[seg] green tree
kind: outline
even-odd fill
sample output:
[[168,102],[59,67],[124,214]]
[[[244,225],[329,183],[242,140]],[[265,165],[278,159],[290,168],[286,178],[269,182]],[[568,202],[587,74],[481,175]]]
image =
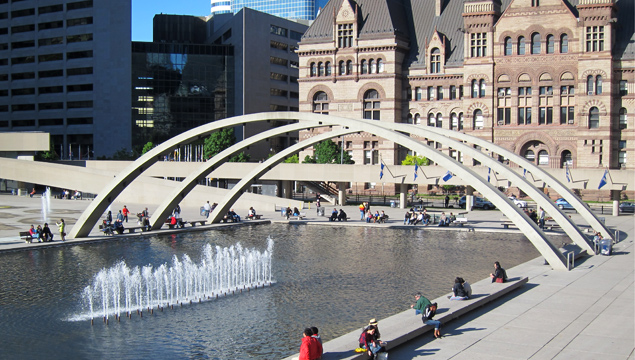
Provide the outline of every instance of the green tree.
[[407,155],[405,159],[402,161],[401,165],[413,165],[417,164],[420,166],[428,166],[429,164],[429,159],[423,156],[419,156]]
[[299,155],[297,154],[295,154],[291,156],[284,160],[284,163],[299,163]]
[[454,190],[456,186],[454,185],[443,185],[442,187],[445,193],[448,193]]
[[236,141],[233,128],[224,128],[211,134],[204,142],[204,156],[207,160],[211,158],[222,151],[233,145]]
[[141,155],[143,155],[154,148],[154,146],[152,142],[148,142],[143,146],[142,150]]
[[243,152],[240,153],[229,158],[228,162],[248,162],[250,159],[250,155]]
[[303,163],[315,164],[316,162],[315,158],[308,155],[306,155],[303,161]]
[[53,148],[53,144],[51,141],[49,150],[44,152],[38,151],[35,155],[35,160],[38,161],[43,161],[50,162],[54,161],[59,160],[59,156],[55,151]]
[[134,152],[129,150],[125,148],[122,148],[113,153],[112,159],[115,160],[135,160],[139,155],[134,153]]
[[330,140],[326,140],[319,143],[314,146],[314,154],[311,162],[308,162],[306,157],[304,163],[334,164],[355,164],[348,152],[343,152],[340,146]]

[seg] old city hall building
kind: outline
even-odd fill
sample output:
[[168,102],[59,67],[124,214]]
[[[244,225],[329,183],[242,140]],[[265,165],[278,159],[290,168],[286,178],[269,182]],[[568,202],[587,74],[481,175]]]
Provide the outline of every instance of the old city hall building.
[[[560,169],[567,162],[571,168],[590,168],[633,169],[635,143],[633,115],[635,108],[635,73],[634,0],[477,0],[331,0],[305,34],[299,46],[300,72],[299,87],[301,111],[372,120],[434,126],[464,132],[503,146],[540,166]],[[408,150],[370,134],[362,133],[334,139],[350,152],[357,164],[400,164]],[[439,143],[427,142],[466,164],[473,164],[473,160]],[[300,139],[304,139],[321,130],[300,132]]]

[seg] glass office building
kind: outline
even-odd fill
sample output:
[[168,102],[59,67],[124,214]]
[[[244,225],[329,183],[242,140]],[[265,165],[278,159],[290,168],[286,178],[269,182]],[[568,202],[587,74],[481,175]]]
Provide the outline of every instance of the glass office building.
[[160,143],[180,133],[210,122],[232,116],[234,72],[233,47],[225,45],[132,42],[132,141],[133,147],[145,144],[149,141]]
[[[282,1],[260,0],[231,0],[231,12],[235,14],[245,7],[279,17],[291,20],[315,20],[319,9],[324,7],[328,0],[292,0]],[[212,0],[212,14],[222,13],[220,9],[226,9],[226,1]],[[217,9],[215,13],[214,9]],[[224,7],[220,5],[225,5]]]

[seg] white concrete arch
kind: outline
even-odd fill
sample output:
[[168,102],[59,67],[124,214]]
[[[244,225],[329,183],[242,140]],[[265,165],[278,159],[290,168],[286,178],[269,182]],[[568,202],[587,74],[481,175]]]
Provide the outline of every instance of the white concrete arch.
[[304,129],[308,127],[313,128],[328,126],[315,121],[304,121],[300,123],[296,123],[268,130],[262,133],[257,134],[237,143],[221,152],[205,162],[183,180],[179,184],[170,194],[166,196],[164,201],[152,212],[151,225],[151,230],[159,230],[163,225],[164,221],[175,207],[183,199],[194,189],[197,184],[198,180],[203,179],[208,175],[227,158],[233,154],[253,144],[284,133]]
[[102,191],[100,191],[97,198],[86,208],[68,234],[68,238],[84,237],[88,235],[106,209],[126,187],[152,165],[157,162],[162,160],[164,155],[169,153],[176,147],[205,137],[215,131],[222,128],[235,126],[240,124],[254,122],[264,121],[274,118],[265,116],[261,114],[251,114],[216,121],[198,127],[178,135],[160,144],[140,157],[124,169],[107,184]]
[[596,232],[600,232],[607,237],[613,238],[611,231],[606,227],[576,195],[560,182],[548,173],[519,155],[500,146],[491,143],[473,136],[467,135],[463,133],[449,130],[432,127],[426,127],[426,131],[434,132],[448,137],[457,139],[477,145],[501,155],[537,176],[566,200],[568,201],[583,218]]
[[[566,261],[563,256],[545,237],[535,223],[529,222],[523,212],[506,199],[502,197],[500,192],[488,182],[485,181],[472,170],[459,163],[454,159],[410,137],[385,128],[379,122],[355,120],[328,116],[328,121],[333,121],[350,129],[340,129],[318,135],[287,148],[260,164],[247,175],[227,193],[210,216],[213,222],[219,222],[233,204],[251,183],[289,156],[320,141],[363,130],[412,149],[447,168],[464,180],[468,182],[491,201],[508,216],[528,238],[554,269],[567,270]],[[301,120],[312,119],[315,114],[294,114]]]

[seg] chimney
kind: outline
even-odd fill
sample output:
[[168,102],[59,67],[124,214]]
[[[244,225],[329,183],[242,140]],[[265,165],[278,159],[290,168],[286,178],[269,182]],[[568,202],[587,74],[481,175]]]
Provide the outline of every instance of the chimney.
[[440,16],[442,11],[443,0],[435,0],[435,16]]

